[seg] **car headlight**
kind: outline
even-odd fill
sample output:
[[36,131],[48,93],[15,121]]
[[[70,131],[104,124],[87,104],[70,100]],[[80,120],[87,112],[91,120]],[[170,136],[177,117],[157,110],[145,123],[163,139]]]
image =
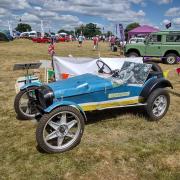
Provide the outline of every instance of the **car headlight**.
[[53,103],[54,95],[53,91],[49,86],[45,85],[41,86],[39,88],[35,90],[36,97],[38,101],[40,106],[44,109],[51,105]]

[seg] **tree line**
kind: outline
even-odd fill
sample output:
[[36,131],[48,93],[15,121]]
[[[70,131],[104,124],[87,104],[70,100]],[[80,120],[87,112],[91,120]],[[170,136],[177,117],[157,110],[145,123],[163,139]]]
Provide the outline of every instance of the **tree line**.
[[[63,33],[62,32],[69,34],[67,35],[73,35],[77,36],[81,34],[82,34],[86,37],[93,37],[97,35],[103,35],[103,34],[107,36],[113,35],[114,34],[110,31],[106,31],[108,32],[104,33],[104,28],[102,28],[102,29],[95,24],[93,23],[89,23],[84,25],[83,24],[77,27],[76,27],[74,31],[72,30],[68,31],[68,30],[61,29],[57,32],[59,33]],[[19,23],[15,29],[20,32],[22,32],[31,31],[32,29],[30,25],[28,24],[23,23]],[[133,23],[131,23],[126,26],[125,31],[124,29],[126,39],[127,39],[127,35],[128,31],[129,31],[141,25],[138,24],[140,23],[135,22]]]

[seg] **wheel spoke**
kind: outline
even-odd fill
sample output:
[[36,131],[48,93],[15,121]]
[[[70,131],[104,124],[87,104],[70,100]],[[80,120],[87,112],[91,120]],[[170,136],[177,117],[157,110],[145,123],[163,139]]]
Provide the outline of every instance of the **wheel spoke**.
[[163,97],[161,97],[161,103],[165,103],[165,98]]
[[66,113],[63,113],[61,117],[60,123],[62,124],[66,124],[66,120],[67,116],[66,118]]
[[21,103],[19,107],[23,108],[27,107],[27,103],[25,104],[26,103],[22,103],[22,105]]
[[59,128],[60,124],[57,123],[52,121],[49,121],[48,124],[50,126],[55,130],[57,130]]
[[28,106],[25,113],[27,114],[30,114],[30,110]]
[[157,114],[158,112],[158,107],[154,108],[153,109],[153,114]]
[[57,146],[61,146],[63,142],[64,138],[65,137],[58,137],[57,142]]
[[157,99],[154,103],[154,104],[156,107],[159,106],[160,103]]
[[21,98],[19,104],[20,105],[27,105],[29,101],[29,99],[25,98]]
[[56,131],[53,131],[53,132],[49,134],[45,137],[46,141],[53,139],[59,136],[57,135]]
[[75,136],[75,134],[71,132],[69,132],[65,135],[68,137],[72,138],[72,140]]
[[71,129],[77,122],[77,120],[73,120],[67,123],[68,129]]

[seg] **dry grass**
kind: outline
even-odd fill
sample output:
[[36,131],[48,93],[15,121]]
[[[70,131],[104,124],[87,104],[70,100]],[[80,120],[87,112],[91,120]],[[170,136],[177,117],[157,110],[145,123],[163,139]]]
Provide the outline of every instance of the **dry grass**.
[[[123,109],[109,110],[88,114],[88,120],[82,140],[78,147],[68,152],[61,154],[54,154],[52,155],[40,153],[36,148],[35,134],[36,124],[29,121],[20,121],[16,119],[16,115],[13,108],[13,103],[15,95],[14,85],[16,79],[24,72],[13,72],[12,69],[14,63],[37,61],[41,59],[49,59],[47,52],[48,44],[37,44],[27,40],[18,40],[8,43],[0,43],[0,60],[1,64],[0,71],[0,149],[0,179],[94,179],[153,179],[169,179],[171,180],[180,179],[180,77],[178,77],[173,69],[179,65],[171,66],[160,64],[164,70],[168,69],[172,70],[169,77],[174,86],[173,94],[171,94],[171,106],[166,116],[160,122],[148,122],[144,117],[137,113],[140,109]],[[72,43],[62,43],[57,45],[56,51],[59,56],[66,56],[70,54],[74,56],[81,56],[98,57],[98,52],[92,50],[92,42],[86,42],[83,48],[78,48],[76,42]],[[108,50],[107,44],[100,43],[101,57],[109,57],[118,56],[118,53],[113,53]]]

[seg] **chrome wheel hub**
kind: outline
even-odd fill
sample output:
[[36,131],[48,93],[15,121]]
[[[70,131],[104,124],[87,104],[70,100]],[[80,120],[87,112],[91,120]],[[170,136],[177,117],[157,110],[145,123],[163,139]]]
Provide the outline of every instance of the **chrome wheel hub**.
[[154,116],[158,117],[162,115],[165,111],[167,106],[167,100],[166,96],[162,95],[159,96],[154,100],[152,108],[152,113],[153,111]]
[[169,64],[173,64],[176,60],[175,57],[171,56],[170,55],[167,59],[167,60]]
[[64,135],[67,134],[68,130],[68,126],[66,125],[60,125],[58,129],[60,133]]

